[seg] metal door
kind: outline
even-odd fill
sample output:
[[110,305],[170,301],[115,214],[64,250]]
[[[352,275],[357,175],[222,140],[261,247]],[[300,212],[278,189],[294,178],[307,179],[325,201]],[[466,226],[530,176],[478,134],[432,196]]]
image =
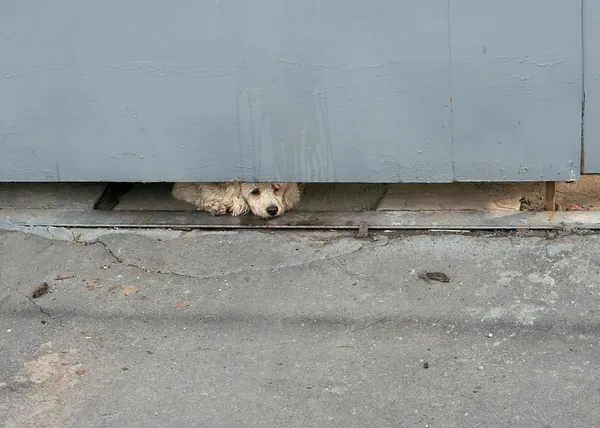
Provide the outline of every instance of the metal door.
[[600,19],[600,3],[594,0],[585,0],[583,13],[584,63],[584,87],[585,91],[584,120],[584,150],[583,169],[585,174],[596,174],[600,173],[600,50],[596,42],[600,39],[600,29],[598,26],[598,19]]
[[235,179],[340,182],[446,182],[454,180],[559,180],[579,177],[581,86],[581,11],[579,2],[564,0],[497,1],[465,0],[253,0],[172,1],[144,0],[89,2],[61,0],[50,3],[27,0],[0,2],[0,181],[206,181]]
[[566,181],[578,179],[580,175],[581,138],[582,68],[581,1],[563,0],[506,0],[500,1],[482,0],[450,0],[450,39],[452,63],[452,78],[455,179],[459,181]]

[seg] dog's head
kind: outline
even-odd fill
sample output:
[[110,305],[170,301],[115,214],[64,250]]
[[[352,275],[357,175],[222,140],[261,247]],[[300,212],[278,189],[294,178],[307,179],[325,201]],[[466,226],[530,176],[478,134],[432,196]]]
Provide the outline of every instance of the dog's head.
[[242,197],[246,200],[251,211],[256,215],[265,219],[272,218],[282,215],[286,211],[292,209],[298,205],[300,198],[300,187],[295,183],[257,183],[243,182],[241,186]]

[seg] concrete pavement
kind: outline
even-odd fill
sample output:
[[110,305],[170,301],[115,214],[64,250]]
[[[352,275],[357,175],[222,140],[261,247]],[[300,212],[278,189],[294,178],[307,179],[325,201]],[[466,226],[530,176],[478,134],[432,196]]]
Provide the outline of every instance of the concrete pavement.
[[[600,425],[600,328],[600,238],[596,235],[547,237],[378,234],[365,240],[334,232],[237,232],[119,231],[49,229],[32,233],[0,231],[0,425],[6,427],[435,427],[591,427]],[[420,273],[442,271],[453,279],[448,283],[424,280]],[[32,292],[45,281],[51,292],[34,299]]]

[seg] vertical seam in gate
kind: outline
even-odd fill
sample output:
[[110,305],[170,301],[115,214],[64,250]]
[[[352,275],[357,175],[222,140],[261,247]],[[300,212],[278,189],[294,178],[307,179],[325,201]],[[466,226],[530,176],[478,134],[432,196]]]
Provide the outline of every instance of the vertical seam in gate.
[[582,57],[581,66],[581,74],[582,94],[581,117],[581,143],[580,166],[580,175],[584,175],[585,161],[585,134],[584,130],[585,124],[585,47],[584,49],[585,43],[585,25],[584,14],[585,0],[581,0],[581,59]]
[[447,0],[447,15],[448,37],[448,53],[449,75],[449,97],[450,119],[451,145],[452,178],[452,181],[456,181],[455,162],[454,134],[453,117],[453,113],[452,70],[452,60],[451,37],[451,27],[450,0]]

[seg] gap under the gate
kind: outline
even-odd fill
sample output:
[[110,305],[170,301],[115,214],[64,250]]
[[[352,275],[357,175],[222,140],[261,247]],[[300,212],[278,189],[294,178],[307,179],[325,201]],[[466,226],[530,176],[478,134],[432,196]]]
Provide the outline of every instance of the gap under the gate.
[[174,200],[170,193],[172,183],[129,184],[125,183],[0,183],[0,225],[86,227],[161,227],[184,228],[292,228],[353,229],[366,222],[370,229],[556,229],[565,228],[600,229],[600,176],[584,176],[580,181],[572,183],[556,183],[556,212],[544,211],[546,189],[544,183],[460,183],[438,184],[307,184],[300,207],[279,218],[266,221],[250,215],[238,217],[213,217],[187,204]]

